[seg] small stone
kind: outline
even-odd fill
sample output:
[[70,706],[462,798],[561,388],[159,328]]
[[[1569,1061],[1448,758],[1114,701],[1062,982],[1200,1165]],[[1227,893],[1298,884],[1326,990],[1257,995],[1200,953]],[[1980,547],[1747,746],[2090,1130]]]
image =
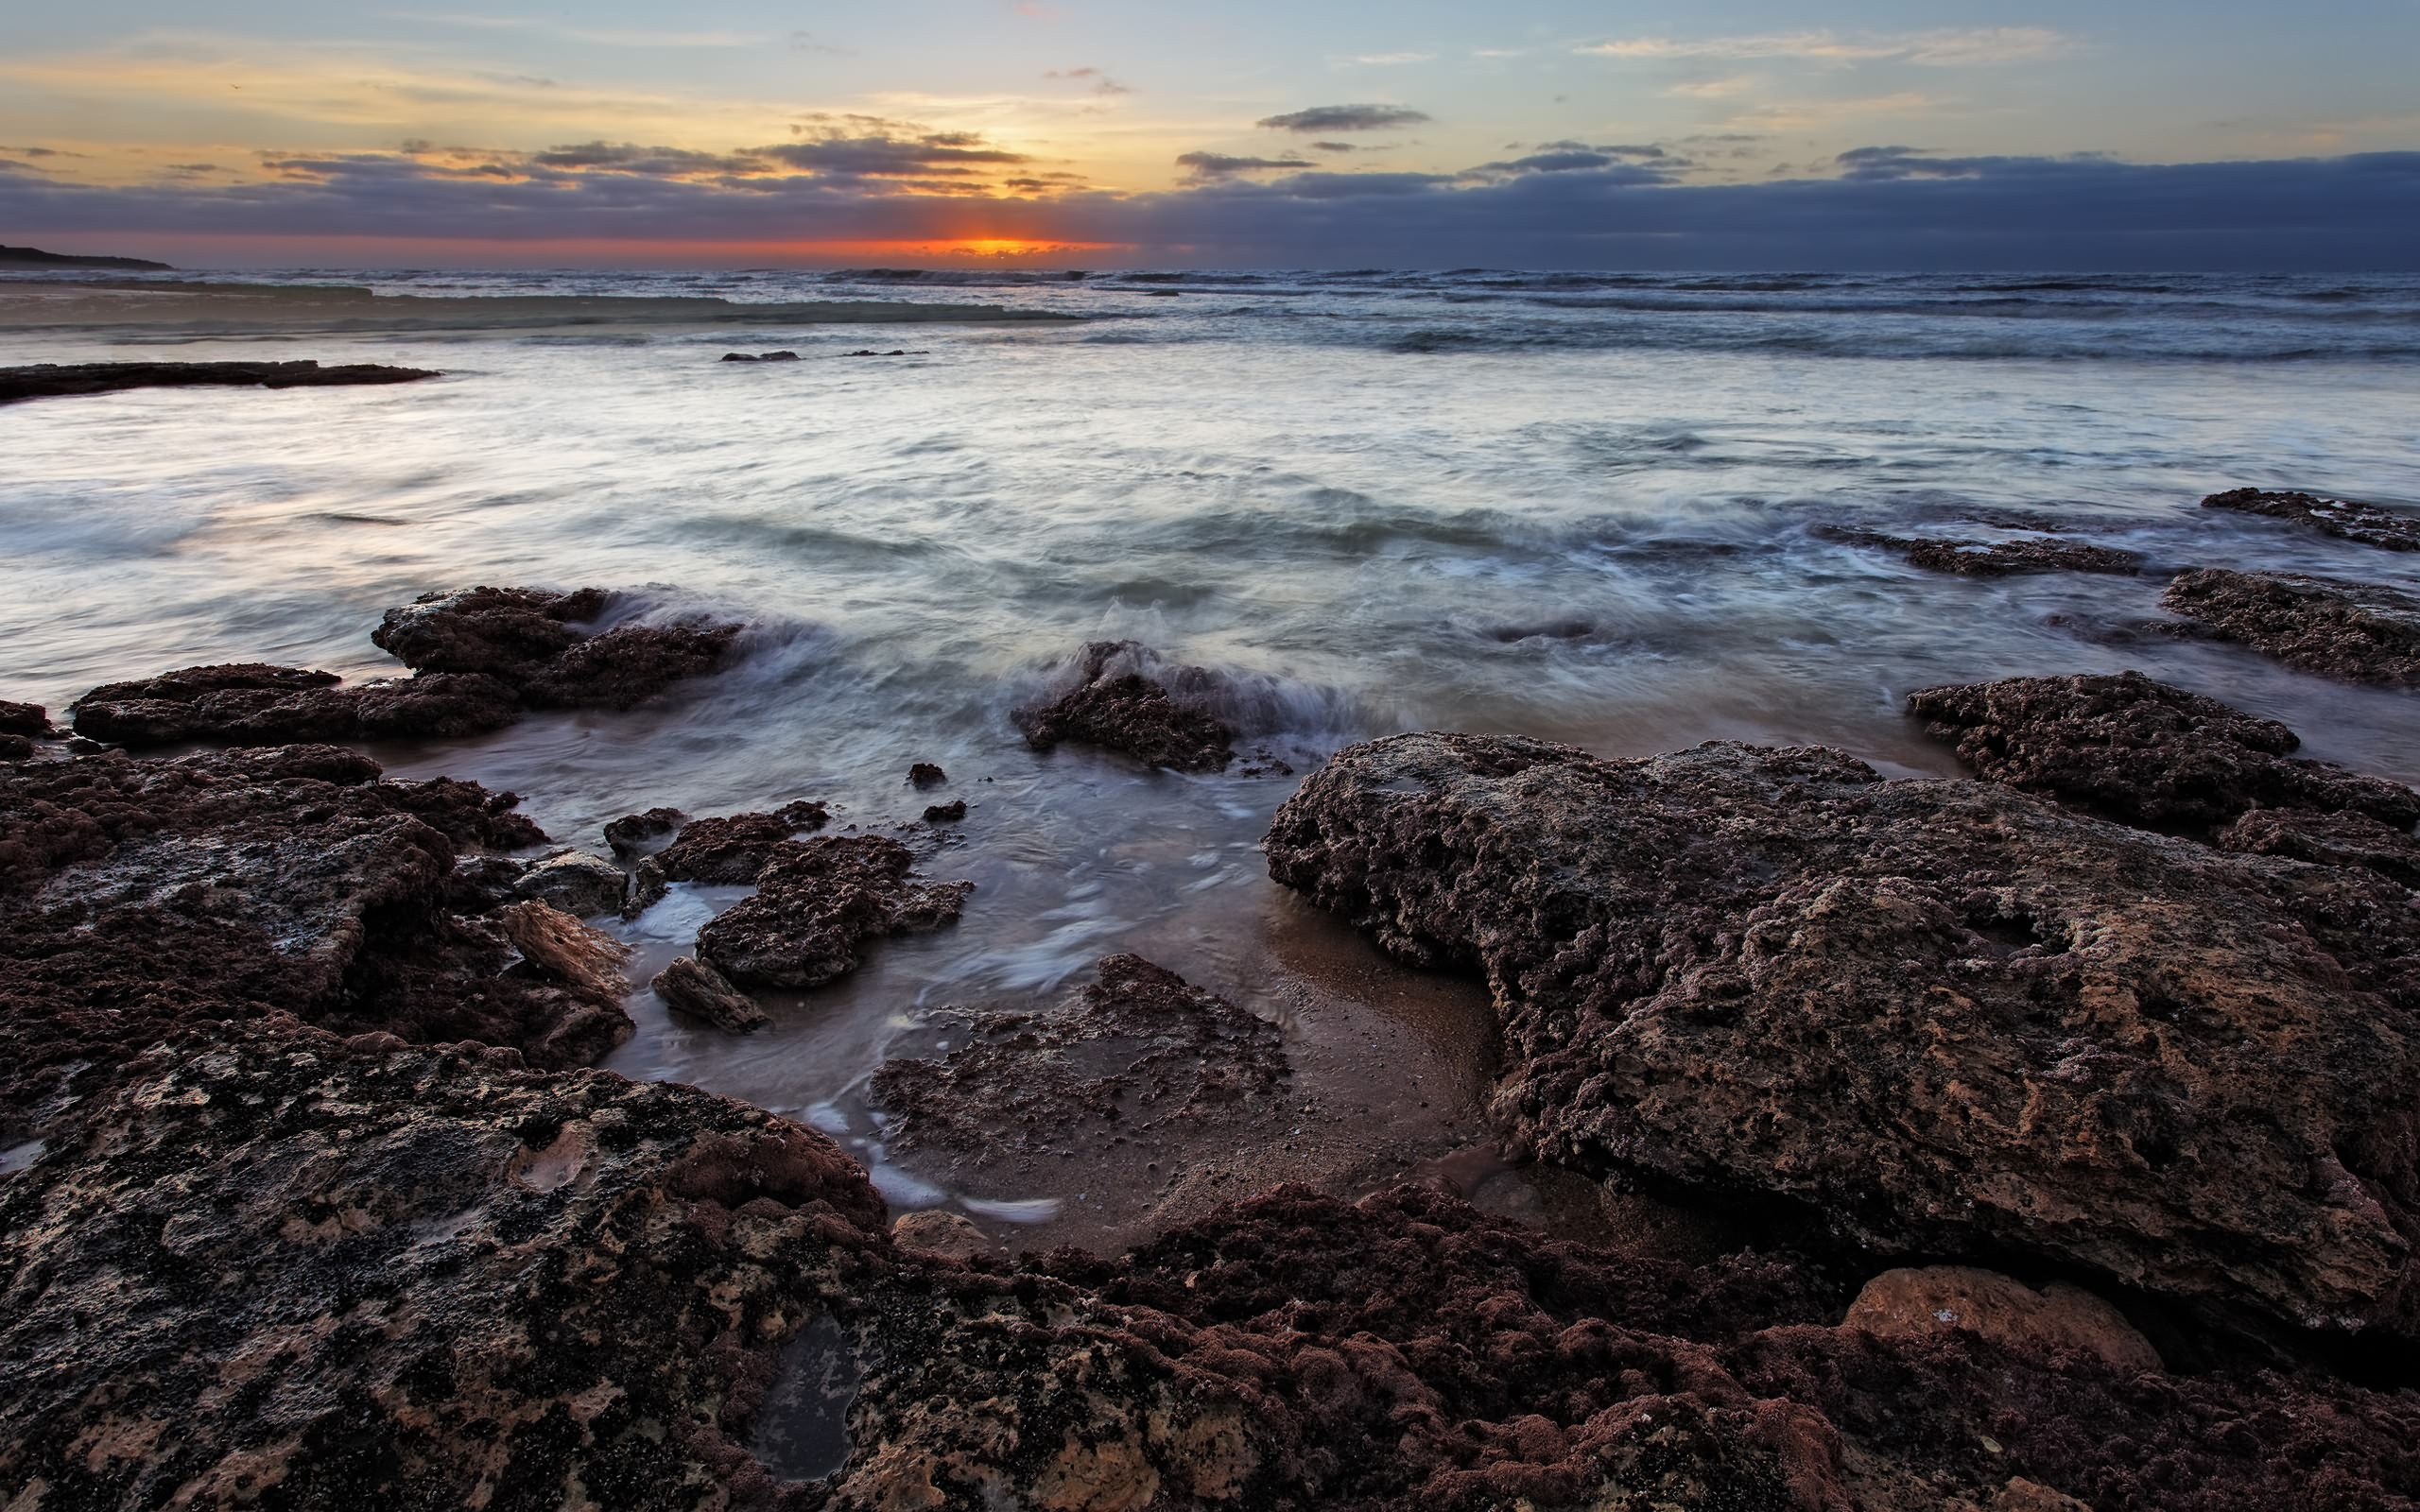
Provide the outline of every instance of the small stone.
[[603,834],[608,846],[617,855],[628,858],[646,852],[648,841],[674,833],[688,816],[678,809],[659,806],[613,820],[604,827]]
[[651,980],[648,986],[672,1007],[702,1019],[734,1035],[752,1032],[769,1021],[757,1005],[711,966],[688,955],[676,958]]
[[963,1262],[993,1252],[992,1243],[979,1227],[965,1216],[939,1210],[925,1210],[903,1214],[892,1224],[891,1236],[895,1245]]
[[919,762],[912,765],[908,773],[908,782],[920,789],[926,789],[945,783],[948,780],[944,769],[936,764]]
[[928,805],[924,812],[924,818],[927,821],[936,823],[961,820],[965,817],[968,806],[962,799],[944,804]]
[[576,850],[563,850],[529,865],[514,885],[518,897],[541,901],[580,919],[617,913],[623,908],[626,882],[624,871],[609,861]]

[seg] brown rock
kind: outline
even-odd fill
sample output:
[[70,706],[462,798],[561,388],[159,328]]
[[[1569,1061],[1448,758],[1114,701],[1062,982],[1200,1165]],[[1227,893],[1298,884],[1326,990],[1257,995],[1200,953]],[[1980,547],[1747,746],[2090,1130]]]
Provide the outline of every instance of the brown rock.
[[648,986],[672,1007],[701,1019],[729,1033],[749,1034],[769,1021],[761,1009],[712,967],[687,955],[676,958],[651,980]]
[[2325,498],[2300,491],[2277,491],[2240,488],[2204,497],[2202,507],[2260,515],[2289,521],[2325,535],[2388,550],[2406,551],[2420,550],[2420,517],[2363,503]]
[[0,700],[0,732],[33,739],[46,738],[52,731],[45,708],[36,704]]
[[[1235,758],[1236,730],[1212,714],[1180,704],[1162,681],[1145,671],[1156,667],[1156,658],[1137,642],[1096,642],[1085,645],[1076,664],[1077,685],[1047,703],[1016,709],[1011,717],[1034,750],[1046,750],[1068,741],[1115,750],[1152,766],[1190,772],[1222,772]],[[1177,668],[1168,676],[1199,683],[1211,676],[1201,668]]]
[[546,978],[562,983],[592,1002],[614,1002],[630,989],[620,969],[629,953],[621,943],[544,902],[524,901],[502,907],[496,914],[507,937],[528,964]]
[[2163,608],[2204,625],[2221,639],[2236,641],[2297,669],[2346,681],[2407,687],[2420,684],[2420,598],[2392,587],[2288,573],[2250,573],[2209,568],[2178,576],[2160,600]]
[[600,858],[579,850],[563,850],[529,864],[517,878],[513,889],[517,896],[548,903],[578,919],[621,912],[628,880],[621,868]]
[[411,605],[389,610],[371,639],[418,671],[484,674],[503,680],[528,708],[631,708],[676,680],[718,670],[741,627],[730,624],[623,625],[598,632],[585,627],[610,610],[614,596],[595,588],[559,594],[540,588],[479,588],[424,595]]
[[737,886],[754,882],[777,848],[789,839],[802,827],[789,816],[759,812],[689,821],[681,831],[675,841],[653,857],[665,879]]
[[965,1263],[994,1252],[992,1242],[979,1227],[962,1215],[937,1210],[925,1210],[901,1214],[890,1227],[894,1244]]
[[961,820],[967,816],[967,804],[962,799],[944,804],[928,805],[924,812],[924,818],[929,822],[946,822]]
[[2069,1353],[2086,1353],[2121,1371],[2155,1371],[2164,1368],[2159,1355],[2147,1339],[2110,1303],[2083,1288],[2057,1281],[2038,1290],[1999,1273],[1967,1266],[1935,1265],[1887,1271],[1865,1283],[1841,1326],[1889,1337],[1930,1338],[1951,1331],[1973,1333],[2012,1349],[2052,1357]]
[[735,983],[797,989],[820,986],[856,969],[863,942],[891,934],[933,929],[956,921],[973,885],[964,881],[921,886],[909,882],[913,854],[894,840],[874,836],[839,836],[780,844],[756,878],[757,893],[709,920],[699,936],[697,954]]
[[2361,813],[2320,813],[2299,810],[2262,809],[2249,812],[2213,838],[2221,849],[2253,854],[2276,855],[2334,868],[2362,868],[2378,873],[2406,887],[2420,891],[2420,842],[2408,828],[2396,828]]
[[2325,813],[2354,812],[2405,830],[2420,820],[2420,793],[2397,783],[2289,755],[2301,742],[2284,724],[2253,716],[2213,699],[2129,672],[2118,675],[2017,679],[1922,690],[1908,698],[1910,711],[1928,721],[1927,734],[1955,744],[1961,759],[1990,780],[2059,798],[2128,823],[2204,833],[2258,808],[2295,808]]
[[1822,526],[1815,533],[1844,543],[1894,551],[1910,564],[1927,570],[1977,576],[1998,576],[2056,572],[2134,575],[2140,571],[2141,560],[2135,553],[2090,543],[2047,538],[1989,541],[1939,538],[1906,538],[1854,527]]
[[0,368],[0,404],[38,398],[98,394],[144,387],[211,386],[277,388],[403,383],[440,376],[437,371],[371,364],[341,364],[323,368],[314,359],[278,362],[118,362]]
[[1717,745],[1643,761],[1610,762],[1544,741],[1411,734],[1346,748],[1281,808],[1266,842],[1272,873],[1416,963],[1479,968],[1495,988],[1508,1070],[1495,1108],[1520,1143],[1581,1170],[1636,1169],[1704,1188],[1762,1191],[1807,1203],[1851,1238],[1897,1252],[2020,1251],[2223,1311],[2256,1307],[2311,1329],[2415,1331],[2420,1166],[2399,1091],[2420,1065],[2406,1009],[2420,920],[2372,874],[2235,856],[2071,815],[2002,786],[1962,782],[1888,782],[1839,752]]
[[616,855],[629,859],[647,853],[648,840],[675,833],[688,816],[679,809],[656,807],[637,814],[628,815],[608,823],[602,831],[608,846]]
[[948,780],[944,769],[939,765],[931,763],[919,762],[912,765],[908,773],[908,781],[918,789],[925,789],[944,784]]

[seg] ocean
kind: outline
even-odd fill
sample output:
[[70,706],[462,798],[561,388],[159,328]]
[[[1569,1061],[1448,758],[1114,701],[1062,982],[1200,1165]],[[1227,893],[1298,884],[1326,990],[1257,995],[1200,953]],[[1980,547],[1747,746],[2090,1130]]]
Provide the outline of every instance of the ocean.
[[[1388,1085],[1436,1085],[1435,1107],[1367,1144],[1447,1151],[1475,1135],[1488,1033],[1477,987],[1402,971],[1267,881],[1255,847],[1293,779],[1158,775],[1083,750],[1029,753],[1008,720],[1087,640],[1129,638],[1224,675],[1221,713],[1299,773],[1345,742],[1412,728],[1526,732],[1632,756],[1718,739],[1838,745],[1894,776],[1957,770],[1900,708],[1908,691],[1938,682],[2133,667],[2291,725],[2310,755],[2420,782],[2420,730],[2407,694],[2325,683],[2225,645],[2124,637],[2176,569],[2246,565],[2420,586],[2420,560],[2197,507],[2204,493],[2252,484],[2420,506],[2420,279],[2212,276],[1609,275],[1507,272],[467,272],[281,269],[244,278],[365,284],[384,293],[981,301],[1079,318],[1049,325],[569,324],[510,332],[366,331],[238,337],[140,330],[0,331],[0,362],[290,356],[440,368],[441,381],[375,388],[143,391],[0,407],[0,696],[62,705],[95,683],[204,662],[269,660],[366,676],[397,669],[366,637],[385,608],[472,582],[625,589],[645,613],[715,610],[752,625],[738,666],[631,713],[548,714],[478,741],[378,750],[393,776],[454,775],[510,789],[557,838],[596,850],[604,820],[661,803],[704,816],[824,799],[840,825],[917,834],[926,874],[978,885],[954,931],[889,941],[846,983],[776,1005],[774,1024],[744,1040],[677,1022],[644,990],[614,1070],[692,1082],[817,1123],[864,1156],[895,1206],[946,1205],[1093,1244],[1140,1230],[1155,1194],[1090,1191],[1081,1171],[1019,1190],[955,1191],[888,1153],[865,1081],[886,1056],[935,1044],[937,1007],[1051,1002],[1111,952],[1134,950],[1286,1025],[1311,1101],[1384,1108]],[[1830,524],[1999,541],[2041,525],[2141,555],[2142,576],[1949,576],[1824,534]],[[642,981],[739,890],[686,886],[627,928]],[[944,833],[919,818],[930,798],[965,797],[970,817]],[[939,796],[905,784],[913,761],[948,768]],[[800,362],[726,365],[722,352],[775,349]]]

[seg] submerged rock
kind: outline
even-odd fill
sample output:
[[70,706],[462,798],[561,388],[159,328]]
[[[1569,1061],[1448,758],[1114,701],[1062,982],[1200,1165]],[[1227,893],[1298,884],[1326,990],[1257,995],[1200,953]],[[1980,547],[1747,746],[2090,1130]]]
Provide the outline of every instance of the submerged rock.
[[322,368],[315,359],[277,362],[118,362],[0,368],[0,404],[36,398],[98,394],[145,387],[210,386],[278,388],[404,383],[441,376],[438,371],[372,364],[342,364]]
[[603,835],[609,847],[617,856],[631,860],[649,851],[648,841],[675,833],[688,818],[682,810],[659,806],[610,821],[604,828]]
[[2241,488],[2209,495],[2201,502],[2203,507],[2266,516],[2291,522],[2329,536],[2389,550],[2420,551],[2420,516],[2362,503],[2323,497],[2298,491],[2278,491]]
[[614,597],[596,588],[561,593],[540,589],[480,587],[421,596],[412,605],[389,610],[371,640],[416,671],[486,674],[503,680],[530,708],[631,708],[680,679],[718,670],[741,627],[726,623],[626,624],[596,632],[584,627],[610,610]]
[[1137,1168],[1170,1142],[1219,1141],[1221,1147],[1249,1146],[1250,1121],[1288,1075],[1288,1062],[1276,1026],[1136,955],[1121,954],[1099,961],[1097,983],[1040,1010],[943,1009],[937,1022],[954,1047],[939,1058],[889,1057],[873,1077],[873,1100],[890,1114],[889,1143],[899,1151],[933,1150],[955,1158],[963,1168],[1029,1170],[1034,1159],[1073,1145],[1105,1153],[1114,1139],[1131,1148],[1109,1162]]
[[729,1033],[745,1034],[762,1026],[769,1019],[753,1001],[739,990],[711,966],[686,955],[672,960],[648,985],[669,1006],[701,1019]]
[[2206,626],[2218,638],[2238,642],[2295,668],[2346,681],[2398,686],[2420,686],[2420,597],[2394,588],[2306,575],[2206,569],[2178,576],[2164,593],[2161,607]]
[[2135,575],[2140,571],[2141,558],[2134,553],[2092,543],[2045,538],[1993,541],[1938,538],[1905,538],[1856,527],[1822,526],[1816,534],[1843,543],[1894,551],[1911,565],[1929,570],[1976,576],[1996,576],[2057,572]]
[[1987,779],[2068,800],[2127,823],[2205,833],[2256,809],[2285,808],[2357,813],[2403,830],[2420,822],[2420,793],[2395,782],[2290,755],[2301,742],[2288,727],[2131,671],[2122,674],[2015,679],[1921,690],[1909,697],[1910,711],[1927,721],[1927,734],[1955,744],[1960,758]]
[[737,984],[794,989],[818,987],[856,969],[864,942],[892,934],[934,929],[956,921],[974,885],[963,881],[925,885],[909,882],[914,854],[897,841],[876,836],[836,836],[777,844],[756,878],[757,893],[713,918],[699,934],[697,954]]
[[[1190,772],[1221,772],[1235,760],[1236,729],[1209,714],[1179,704],[1162,682],[1143,672],[1154,660],[1138,642],[1095,642],[1085,645],[1076,664],[1077,684],[1049,702],[1012,710],[1011,719],[1034,750],[1048,750],[1064,742],[1087,745],[1121,752],[1152,766]],[[1201,678],[1201,669],[1178,669]]]
[[911,765],[908,778],[908,782],[920,790],[945,784],[948,780],[945,770],[938,765],[925,762],[918,762]]
[[1266,841],[1272,874],[1418,964],[1476,966],[1493,985],[1507,1060],[1495,1112],[1525,1145],[1582,1171],[1637,1170],[1705,1189],[1770,1194],[1806,1203],[1848,1237],[1880,1249],[1941,1254],[2023,1253],[2227,1313],[2250,1308],[2312,1330],[2420,1333],[2420,1152],[2408,1113],[2408,1085],[2420,1067],[2420,913],[2375,874],[2229,854],[2081,816],[2002,786],[1967,782],[1888,781],[1840,752],[1710,744],[1681,754],[1618,763],[1541,741],[1430,733],[1347,747],[1280,809]]
[[926,805],[923,816],[926,821],[935,823],[953,822],[964,819],[968,811],[968,805],[962,798],[944,804]]

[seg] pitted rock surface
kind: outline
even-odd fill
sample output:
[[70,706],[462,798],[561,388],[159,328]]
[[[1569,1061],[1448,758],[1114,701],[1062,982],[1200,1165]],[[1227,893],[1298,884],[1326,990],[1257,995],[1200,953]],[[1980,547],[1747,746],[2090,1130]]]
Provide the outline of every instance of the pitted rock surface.
[[1072,1144],[1098,1152],[1115,1141],[1131,1147],[1124,1164],[1135,1167],[1180,1141],[1223,1140],[1228,1147],[1248,1147],[1284,1131],[1270,1126],[1272,1094],[1288,1074],[1288,1062],[1276,1026],[1138,956],[1124,954],[1100,960],[1096,982],[1054,1005],[1029,1010],[946,1009],[937,1019],[954,1047],[939,1059],[892,1056],[873,1075],[873,1099],[891,1115],[889,1143],[899,1151],[935,1150],[969,1169],[1032,1170],[1035,1159]]
[[2256,809],[2283,808],[2357,814],[2404,831],[2420,822],[2420,794],[2401,784],[2291,755],[2301,741],[2278,721],[2258,718],[2214,699],[2129,673],[2020,679],[1924,689],[1909,696],[1909,709],[1927,721],[1927,734],[1954,744],[1961,759],[1986,779],[2065,799],[2128,823],[2201,833],[2233,821]]
[[827,820],[821,805],[793,805],[778,813],[750,813],[687,821],[672,843],[652,857],[666,880],[740,885],[753,883],[780,846],[801,832],[821,828]]
[[776,845],[755,879],[758,892],[713,918],[700,932],[696,954],[735,984],[794,989],[818,987],[856,969],[866,942],[890,935],[938,928],[956,921],[974,885],[962,881],[924,885],[910,881],[915,857],[906,847],[887,837],[821,836]]
[[2075,815],[2011,789],[1974,782],[1887,781],[1841,752],[1715,744],[1644,761],[1608,761],[1545,741],[1427,733],[1344,749],[1281,808],[1266,841],[1272,874],[1422,965],[1477,967],[1494,988],[1508,1066],[1495,1107],[1514,1137],[1546,1158],[1584,1170],[1632,1168],[1701,1188],[1771,1194],[1806,1203],[1855,1241],[1897,1253],[2021,1252],[2217,1310],[2254,1309],[2308,1329],[2420,1333],[2420,1127],[2410,1118],[2420,921],[2404,892],[2373,873],[2225,853]]
[[2299,491],[2241,488],[2204,497],[2202,507],[2266,516],[2294,523],[2329,536],[2388,550],[2420,551],[2420,516],[2364,503],[2328,498]]
[[424,595],[411,605],[389,610],[371,640],[417,671],[481,674],[497,678],[530,708],[631,708],[675,681],[718,670],[741,627],[728,623],[627,624],[597,631],[584,627],[610,610],[614,596],[597,588],[560,593],[537,588],[479,588]]
[[1934,537],[1907,538],[1855,527],[1826,526],[1817,532],[1823,537],[1854,545],[1893,551],[1910,564],[1927,570],[1974,576],[1996,576],[2060,572],[2073,572],[2130,576],[2140,572],[2141,558],[2132,552],[2103,545],[2044,537],[1991,541]]
[[2394,587],[2306,575],[2208,569],[2179,575],[2163,593],[2162,607],[2204,626],[2221,639],[2238,642],[2296,669],[2345,681],[2402,687],[2420,686],[2420,597]]
[[[1215,716],[1181,703],[1163,680],[1148,673],[1157,666],[1156,659],[1137,642],[1093,642],[1083,648],[1075,670],[1077,684],[1049,702],[1013,710],[1012,720],[1034,750],[1048,750],[1064,742],[1118,751],[1151,766],[1189,772],[1222,772],[1235,759],[1236,730]],[[1165,674],[1180,682],[1209,679],[1204,669],[1179,667]]]

